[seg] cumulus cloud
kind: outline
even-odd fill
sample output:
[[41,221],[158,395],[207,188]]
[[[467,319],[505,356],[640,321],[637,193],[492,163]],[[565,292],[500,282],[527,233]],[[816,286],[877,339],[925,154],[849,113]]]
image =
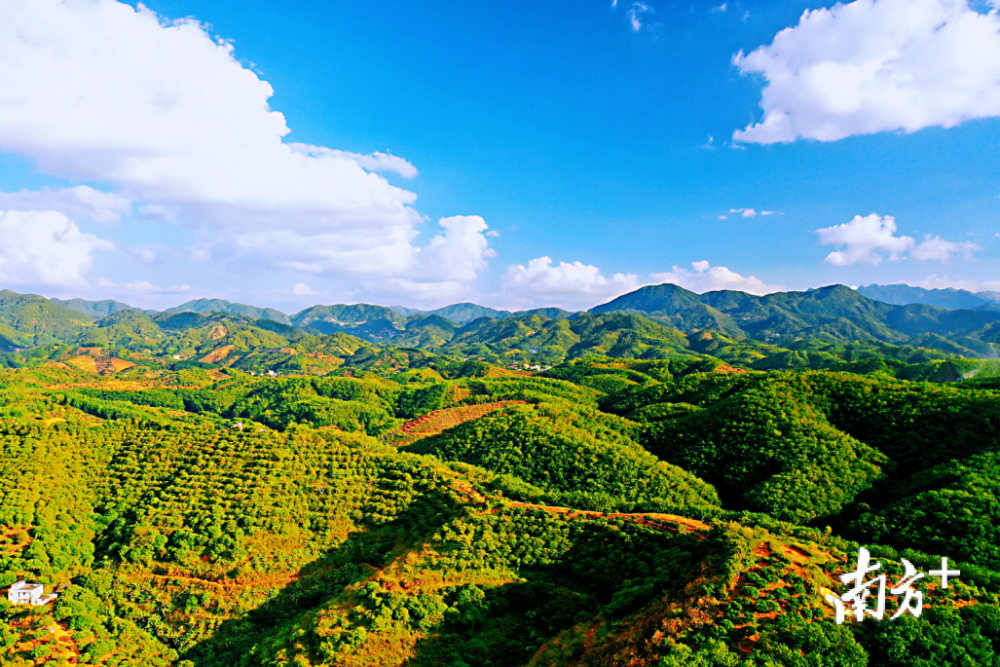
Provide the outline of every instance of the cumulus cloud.
[[960,255],[966,259],[971,259],[974,251],[981,248],[973,242],[958,243],[946,241],[937,236],[932,236],[928,234],[923,242],[913,248],[912,257],[918,260],[937,260],[946,262],[956,255]]
[[861,263],[879,264],[883,259],[883,253],[888,253],[890,260],[898,260],[915,245],[913,237],[895,235],[897,226],[893,216],[880,216],[873,213],[864,217],[857,215],[848,223],[817,230],[820,238],[820,244],[827,245],[847,246],[844,250],[832,251],[824,261],[839,266]]
[[637,275],[618,273],[609,278],[602,275],[598,267],[584,264],[578,261],[570,263],[564,262],[554,265],[551,258],[543,256],[529,261],[527,265],[511,265],[503,275],[504,292],[515,294],[526,294],[550,297],[570,298],[584,296],[597,296],[601,297],[614,296],[636,289],[639,285]]
[[103,192],[87,186],[77,186],[68,188],[47,188],[33,191],[25,190],[10,193],[0,192],[0,209],[26,211],[37,211],[46,210],[57,211],[76,219],[84,218],[100,222],[116,222],[131,211],[132,203],[129,199],[112,193]]
[[824,261],[838,267],[859,263],[880,264],[886,256],[893,261],[903,259],[909,251],[914,259],[948,261],[952,256],[960,254],[969,259],[978,246],[971,242],[959,243],[948,242],[937,236],[927,235],[922,243],[918,244],[911,236],[896,236],[897,224],[892,216],[883,216],[874,213],[863,217],[859,215],[847,223],[817,230],[822,245],[844,246],[842,250],[831,252]]
[[741,51],[732,61],[744,73],[760,73],[767,81],[762,97],[763,120],[733,134],[734,141],[765,143],[786,142],[801,138],[831,141],[854,135],[901,129],[910,132],[931,126],[951,127],[970,119],[1000,115],[1000,17],[995,7],[985,14],[975,10],[964,0],[860,0],[826,9],[806,10],[796,26],[780,31],[771,43],[745,55]]
[[[137,9],[115,0],[7,0],[0,4],[0,81],[4,82],[0,112],[0,150],[27,156],[44,172],[71,180],[104,182],[115,186],[122,200],[137,201],[141,218],[175,220],[194,228],[211,228],[214,256],[233,258],[255,266],[323,273],[331,277],[381,281],[471,280],[488,254],[483,230],[449,229],[422,251],[416,242],[422,220],[413,206],[417,195],[392,185],[376,172],[391,171],[409,179],[418,173],[408,161],[386,153],[366,155],[282,141],[289,131],[283,115],[267,106],[273,88],[236,60],[231,43],[213,39],[196,20],[165,21],[140,4]],[[455,272],[426,264],[425,258],[439,257],[442,251],[457,262]],[[458,261],[456,248],[467,248],[473,255]]]
[[377,152],[368,155],[348,152],[323,147],[297,143],[288,143],[291,149],[299,153],[315,157],[319,156],[334,157],[350,159],[366,170],[380,172],[394,172],[405,178],[414,178],[419,173],[416,167],[403,158],[389,154]]
[[20,284],[62,286],[87,286],[85,274],[92,264],[94,251],[113,249],[113,244],[90,234],[84,233],[64,214],[56,211],[34,212],[10,211],[0,211],[0,281],[9,284]]
[[382,243],[374,244],[366,237],[358,237],[355,229],[321,231],[308,235],[293,229],[277,229],[246,232],[235,237],[234,255],[274,268],[318,274],[329,274],[367,281],[371,289],[379,289],[378,280],[384,282],[384,288],[409,284],[401,281],[423,282],[472,281],[487,265],[486,259],[494,255],[483,232],[487,229],[485,221],[479,216],[452,216],[438,221],[443,232],[434,236],[424,249],[416,248],[411,242],[416,232],[404,227],[394,229]]
[[706,260],[691,262],[692,271],[674,265],[672,272],[652,274],[651,278],[658,283],[672,283],[698,293],[720,290],[736,290],[758,295],[762,295],[783,290],[781,286],[767,284],[753,276],[745,277],[725,267],[719,266],[714,267]]
[[430,280],[455,280],[470,281],[487,266],[486,258],[495,256],[494,252],[489,248],[487,240],[483,233],[487,230],[487,225],[481,216],[453,216],[439,219],[438,225],[445,231],[433,237],[428,245],[420,253],[420,273]]
[[299,282],[294,286],[292,290],[292,294],[297,295],[315,295],[321,293],[309,287],[309,286],[304,283]]

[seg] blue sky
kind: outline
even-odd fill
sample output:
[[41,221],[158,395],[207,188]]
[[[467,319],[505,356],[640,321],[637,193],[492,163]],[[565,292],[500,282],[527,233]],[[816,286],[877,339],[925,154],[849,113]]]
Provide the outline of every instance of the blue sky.
[[66,8],[54,0],[0,0],[0,24],[33,38],[0,48],[0,77],[18,100],[0,113],[0,285],[14,290],[165,307],[203,295],[294,310],[316,303],[365,302],[431,307],[465,299],[500,307],[589,307],[647,283],[673,281],[697,291],[728,288],[755,291],[892,282],[1000,290],[1000,21],[991,5],[951,0],[861,0],[843,7],[805,2],[561,2],[410,3],[154,1],[143,10],[104,0]]

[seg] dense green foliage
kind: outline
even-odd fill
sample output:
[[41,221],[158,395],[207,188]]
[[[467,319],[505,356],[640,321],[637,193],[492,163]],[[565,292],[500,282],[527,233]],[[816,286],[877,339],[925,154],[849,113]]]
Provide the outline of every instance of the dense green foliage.
[[[75,650],[86,664],[200,667],[314,666],[719,666],[995,665],[1000,643],[1000,395],[987,362],[876,342],[787,343],[789,347],[704,331],[683,335],[664,324],[622,313],[547,320],[542,314],[519,315],[456,327],[453,339],[488,351],[448,356],[410,347],[378,347],[346,335],[234,315],[185,312],[152,315],[123,310],[82,328],[92,343],[136,364],[107,379],[68,362],[80,349],[62,342],[41,346],[28,367],[0,372],[0,586],[25,578],[59,591],[56,603],[33,609],[0,603],[0,664],[63,664]],[[921,618],[836,626],[823,596],[863,543],[897,580],[905,557],[926,572],[947,555],[962,574],[946,591],[919,582],[929,607]],[[530,376],[506,363],[520,354],[545,341],[572,360]],[[313,313],[330,327],[380,314],[356,309]],[[803,370],[751,371],[789,352]],[[425,347],[449,329],[432,315],[423,316]],[[393,337],[405,336],[409,320],[395,313]],[[488,330],[509,336],[503,345],[474,333]],[[782,307],[808,316],[808,298]],[[937,381],[974,373],[984,377],[959,383]]]
[[1000,571],[1000,453],[992,451],[962,460],[954,460],[914,475],[888,494],[890,499],[880,510],[863,514],[852,526],[854,532],[879,542],[899,547],[919,543],[925,550],[950,554],[955,558],[978,563]]
[[[875,480],[885,459],[873,448],[834,427],[809,400],[801,377],[789,377],[785,382],[775,381],[756,383],[744,390],[706,405],[692,396],[682,394],[680,402],[701,405],[704,409],[657,421],[650,426],[645,442],[654,454],[698,475],[716,485],[723,497],[740,506],[773,514],[782,519],[801,522],[836,513]],[[690,386],[691,394],[698,395],[700,387]]]
[[718,505],[718,497],[710,486],[681,469],[658,460],[640,447],[628,434],[637,432],[635,426],[623,419],[562,403],[542,403],[535,405],[517,406],[496,412],[410,446],[408,451],[474,464],[495,472],[517,477],[541,489],[555,492],[561,503],[585,509],[678,512],[686,510],[690,512]]

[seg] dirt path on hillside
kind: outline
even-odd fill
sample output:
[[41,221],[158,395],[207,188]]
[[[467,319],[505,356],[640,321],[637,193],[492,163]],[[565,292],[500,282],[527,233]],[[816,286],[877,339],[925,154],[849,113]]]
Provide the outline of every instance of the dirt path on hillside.
[[[711,528],[708,524],[692,518],[662,513],[621,513],[617,512],[607,513],[598,511],[584,510],[565,507],[515,501],[508,501],[508,506],[529,509],[536,509],[555,514],[565,514],[570,518],[578,516],[610,519],[619,518],[630,520],[645,526],[660,530],[669,530],[673,532],[679,532],[682,525],[686,530],[701,531],[706,531]],[[475,489],[471,483],[463,481],[457,481],[454,486],[455,490],[464,495],[475,504],[482,504],[486,503],[486,498]],[[493,514],[500,510],[492,510]]]
[[220,582],[202,578],[183,575],[168,575],[144,574],[126,575],[127,578],[140,579],[153,579],[166,582],[177,581],[199,584],[225,589],[253,587],[258,587],[262,585],[275,587],[286,586],[299,578],[297,574],[278,576],[250,581],[226,581]]

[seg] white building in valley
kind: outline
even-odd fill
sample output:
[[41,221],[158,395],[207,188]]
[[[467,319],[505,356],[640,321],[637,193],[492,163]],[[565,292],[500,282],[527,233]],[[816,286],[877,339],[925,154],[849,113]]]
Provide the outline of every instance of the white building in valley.
[[12,604],[17,605],[25,604],[34,606],[38,606],[46,604],[59,597],[55,594],[44,595],[44,585],[35,583],[28,583],[22,580],[15,583],[9,588],[7,595],[8,599]]

